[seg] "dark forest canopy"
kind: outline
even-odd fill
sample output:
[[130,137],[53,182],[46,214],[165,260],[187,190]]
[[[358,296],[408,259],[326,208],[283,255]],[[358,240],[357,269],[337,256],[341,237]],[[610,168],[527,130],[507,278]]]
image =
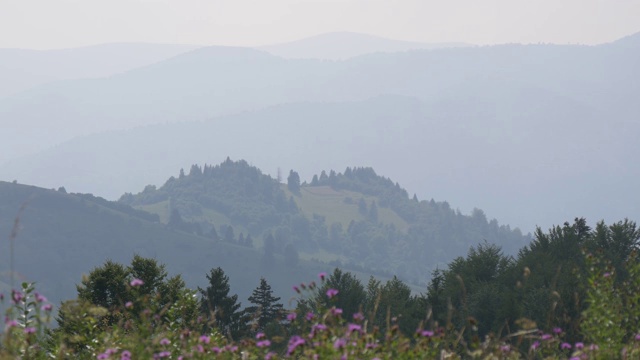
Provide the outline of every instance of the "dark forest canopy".
[[186,288],[180,276],[169,277],[164,264],[135,255],[129,267],[109,261],[93,269],[77,288],[77,299],[64,302],[57,320],[60,327],[52,333],[70,346],[78,335],[79,326],[77,312],[92,306],[102,306],[105,310],[97,327],[107,332],[122,325],[122,320],[138,322],[145,317],[139,295],[145,295],[148,309],[164,309],[155,319],[154,327],[168,324],[173,327],[209,332],[215,330],[234,340],[268,336],[274,338],[304,334],[304,321],[332,325],[325,312],[337,314],[348,322],[351,329],[361,329],[381,339],[396,331],[409,337],[426,328],[449,343],[449,350],[465,353],[465,348],[477,346],[481,339],[498,339],[511,350],[529,352],[531,345],[518,337],[528,333],[530,339],[540,339],[551,343],[559,340],[568,345],[552,344],[550,348],[571,349],[574,344],[598,343],[603,354],[620,353],[622,344],[635,341],[639,312],[636,305],[640,282],[640,261],[637,253],[640,242],[640,230],[633,221],[625,220],[608,225],[601,221],[592,229],[583,218],[576,218],[574,222],[554,227],[545,232],[538,228],[533,240],[514,257],[505,255],[498,246],[485,243],[471,248],[466,256],[457,257],[442,270],[435,271],[429,285],[416,295],[405,282],[396,277],[383,281],[371,276],[366,284],[350,272],[336,268],[330,273],[319,273],[317,279],[292,287],[297,294],[285,307],[263,276],[247,301],[230,292],[230,280],[221,267],[213,268],[206,274],[207,286],[194,291]]

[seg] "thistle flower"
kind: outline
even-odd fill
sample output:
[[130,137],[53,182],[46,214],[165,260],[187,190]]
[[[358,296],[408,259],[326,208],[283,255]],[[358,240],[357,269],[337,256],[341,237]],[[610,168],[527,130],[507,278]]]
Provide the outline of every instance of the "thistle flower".
[[295,335],[290,340],[288,345],[287,354],[289,356],[294,353],[297,347],[305,344],[305,340],[299,336]]
[[290,312],[292,313],[287,314],[287,320],[291,322],[292,322],[296,319],[297,315],[295,312]]
[[272,343],[268,340],[261,340],[263,341],[258,341],[256,344],[256,346],[260,348],[265,347],[269,347],[271,344]]
[[326,296],[330,299],[337,295],[339,293],[338,290],[331,288],[326,291]]

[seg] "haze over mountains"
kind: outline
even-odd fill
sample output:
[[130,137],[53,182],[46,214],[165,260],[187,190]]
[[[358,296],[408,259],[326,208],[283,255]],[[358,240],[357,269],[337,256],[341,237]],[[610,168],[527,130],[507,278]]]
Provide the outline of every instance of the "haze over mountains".
[[470,46],[468,44],[460,43],[425,43],[393,40],[364,34],[349,32],[331,32],[291,42],[260,47],[258,49],[266,51],[274,55],[285,58],[337,60],[344,60],[349,58],[372,53],[383,52],[399,52],[422,49],[433,49]]
[[52,81],[85,78],[104,77],[154,63],[197,48],[197,46],[186,45],[129,43],[120,43],[116,44],[107,44],[68,49],[50,50],[8,49],[0,49],[0,97],[26,90]]
[[418,197],[445,200],[467,212],[478,206],[490,216],[530,232],[535,224],[547,227],[561,219],[585,216],[590,219],[636,217],[640,212],[633,181],[640,172],[629,164],[640,155],[636,143],[640,105],[635,98],[640,89],[640,34],[600,46],[518,45],[421,50],[371,54],[340,61],[286,59],[253,49],[220,47],[202,48],[141,68],[104,78],[54,82],[0,98],[0,120],[4,136],[0,148],[0,178],[50,187],[65,186],[74,191],[85,191],[112,198],[150,183],[158,184],[168,175],[195,162],[217,163],[226,157],[243,158],[268,172],[293,168],[307,180],[318,168],[342,170],[347,166],[372,166],[380,173],[399,182]]

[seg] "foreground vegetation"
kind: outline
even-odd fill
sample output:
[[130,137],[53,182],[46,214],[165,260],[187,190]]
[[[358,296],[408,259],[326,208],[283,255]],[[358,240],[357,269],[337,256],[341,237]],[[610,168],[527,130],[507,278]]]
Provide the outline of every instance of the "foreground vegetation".
[[[0,298],[9,305],[0,342],[0,358],[44,359],[49,358],[112,359],[148,358],[197,359],[203,358],[248,359],[306,358],[313,359],[439,359],[443,358],[518,359],[640,359],[640,261],[636,251],[640,234],[634,222],[625,221],[606,226],[602,222],[592,231],[581,218],[574,223],[551,229],[548,234],[539,231],[530,246],[522,250],[517,260],[505,257],[493,246],[485,244],[471,250],[467,257],[456,259],[444,270],[436,273],[425,295],[412,295],[407,285],[395,278],[383,284],[372,277],[365,288],[352,274],[337,269],[331,274],[320,273],[317,280],[294,286],[296,307],[286,310],[265,279],[261,279],[249,300],[252,305],[242,309],[237,296],[229,294],[229,279],[219,267],[207,273],[208,287],[195,290],[187,289],[180,276],[168,277],[165,267],[152,259],[135,256],[129,266],[108,262],[94,269],[77,287],[77,299],[63,302],[56,316],[57,327],[50,327],[53,306],[28,283]],[[521,278],[514,278],[514,292],[496,290],[521,265]],[[539,265],[551,267],[546,273],[535,267],[521,264],[522,259],[532,259],[533,253]]]

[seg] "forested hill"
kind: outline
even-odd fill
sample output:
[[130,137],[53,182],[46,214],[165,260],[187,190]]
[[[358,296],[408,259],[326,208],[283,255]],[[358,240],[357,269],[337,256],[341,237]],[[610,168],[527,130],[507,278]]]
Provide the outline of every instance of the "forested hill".
[[295,171],[290,171],[284,185],[244,161],[235,162],[228,159],[219,165],[192,166],[188,174],[181,171],[177,178],[172,177],[160,188],[149,185],[140,194],[124,194],[119,201],[136,208],[158,214],[164,223],[217,240],[252,247],[264,247],[265,251],[281,254],[292,261],[298,258],[316,259],[351,270],[362,270],[380,275],[397,275],[414,284],[424,283],[433,269],[468,251],[470,247],[485,242],[497,244],[512,254],[528,243],[529,237],[508,226],[500,226],[496,220],[488,220],[482,210],[475,209],[471,215],[463,215],[446,202],[426,201],[411,197],[399,184],[378,175],[370,168],[348,168],[342,173],[331,171],[314,176],[310,183],[302,182]]
[[[135,254],[151,258],[167,265],[167,271],[181,275],[189,287],[203,286],[206,282],[205,275],[213,268],[222,266],[233,282],[232,291],[245,300],[262,276],[267,278],[277,294],[289,294],[291,285],[314,276],[319,272],[332,270],[329,265],[300,260],[294,269],[278,254],[266,259],[259,250],[222,242],[213,242],[209,239],[172,228],[158,222],[157,215],[134,209],[123,203],[112,202],[87,194],[69,194],[61,187],[58,191],[20,184],[0,181],[0,280],[0,293],[8,294],[11,288],[11,253],[14,260],[14,288],[22,281],[36,282],[38,287],[54,304],[76,296],[76,285],[94,268],[109,260],[121,263],[129,263]],[[7,241],[15,227],[17,234],[13,240]],[[17,216],[18,226],[13,225]]]

